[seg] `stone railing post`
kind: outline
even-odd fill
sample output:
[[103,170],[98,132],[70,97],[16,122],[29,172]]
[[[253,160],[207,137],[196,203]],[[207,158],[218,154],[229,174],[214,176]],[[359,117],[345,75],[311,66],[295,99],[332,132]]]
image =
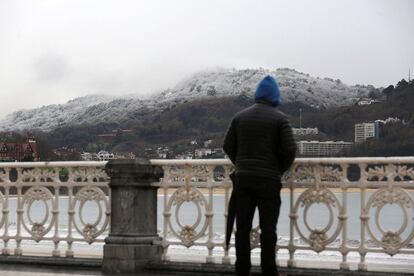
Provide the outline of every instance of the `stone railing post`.
[[109,235],[105,240],[102,269],[104,273],[132,273],[141,271],[148,262],[160,260],[162,252],[161,240],[157,233],[157,187],[151,184],[158,182],[163,172],[161,167],[151,165],[148,160],[111,160],[106,166],[105,170],[111,179],[109,185],[112,191],[111,202],[111,226]]

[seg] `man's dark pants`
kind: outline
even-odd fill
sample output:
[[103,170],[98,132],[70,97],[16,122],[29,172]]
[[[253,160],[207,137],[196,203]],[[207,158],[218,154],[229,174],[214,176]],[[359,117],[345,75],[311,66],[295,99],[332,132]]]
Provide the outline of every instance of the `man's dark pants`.
[[236,235],[236,269],[237,275],[248,275],[251,267],[250,252],[251,254],[250,239],[250,234],[255,208],[258,207],[259,215],[259,223],[261,231],[260,239],[261,243],[261,266],[263,275],[277,275],[277,269],[275,261],[275,248],[277,240],[276,229],[276,225],[278,220],[281,202],[280,196],[281,182],[274,179],[260,177],[241,175],[236,175],[236,200],[237,204],[236,211],[236,222],[237,226]]

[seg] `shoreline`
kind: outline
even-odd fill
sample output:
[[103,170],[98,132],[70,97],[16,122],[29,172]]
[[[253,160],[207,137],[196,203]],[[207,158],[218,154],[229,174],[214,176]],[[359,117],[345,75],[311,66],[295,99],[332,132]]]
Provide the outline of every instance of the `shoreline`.
[[[402,254],[399,258],[382,257],[378,260],[376,255],[371,255],[367,256],[366,263],[370,271],[394,271],[402,273],[413,272],[412,259],[413,255]],[[310,250],[306,255],[295,256],[295,260],[298,268],[311,268],[338,269],[341,261],[341,254],[333,255],[321,253],[322,256]],[[204,263],[207,255],[205,251],[197,252],[203,254],[197,254],[191,249],[182,251],[178,248],[170,247],[168,256],[172,262]],[[80,259],[85,258],[87,259],[102,260],[103,255],[101,250],[92,251],[75,249],[75,257]],[[51,257],[51,251],[42,249],[36,250],[28,250],[23,247],[24,257],[43,257],[47,258]],[[285,248],[277,252],[277,265],[280,267],[287,267],[287,262],[289,258],[289,254]],[[359,255],[353,252],[348,257],[348,263],[352,270],[357,270],[357,266],[359,261]],[[217,253],[213,255],[214,264],[222,264],[223,252]],[[256,254],[252,253],[252,264],[257,266],[261,263],[256,249]],[[234,247],[229,251],[229,255],[232,265],[235,262]],[[61,253],[59,258],[66,259],[65,251],[62,247]],[[325,260],[319,260],[320,256]],[[385,259],[389,262],[384,262]]]
[[[213,188],[213,195],[223,195],[226,193],[225,192],[224,188]],[[195,188],[200,191],[203,195],[209,195],[209,189],[204,187],[200,188],[192,186],[191,188]],[[348,188],[347,191],[348,194],[353,193],[359,193],[361,192],[361,188]],[[342,189],[337,187],[333,188],[327,188],[331,191],[336,194],[340,194],[342,193]],[[169,196],[173,194],[179,188],[173,187],[167,189]],[[301,193],[310,188],[295,188],[293,193]],[[281,194],[285,195],[290,193],[290,189],[288,188],[282,188],[280,192]],[[163,196],[164,194],[164,190],[161,186],[157,192],[158,196]],[[379,189],[366,189],[366,192],[373,192]],[[232,189],[230,189],[228,194],[231,194]]]

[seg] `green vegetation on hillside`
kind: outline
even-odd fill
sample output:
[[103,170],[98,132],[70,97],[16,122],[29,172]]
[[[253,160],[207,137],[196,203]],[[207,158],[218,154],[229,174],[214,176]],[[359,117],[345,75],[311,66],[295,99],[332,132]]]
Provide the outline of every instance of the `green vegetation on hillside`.
[[[188,143],[192,140],[203,141],[210,139],[214,141],[211,147],[220,147],[228,125],[235,113],[254,103],[252,99],[243,95],[235,97],[201,99],[176,105],[164,110],[131,114],[128,120],[120,124],[111,123],[105,124],[67,126],[56,129],[49,133],[38,133],[40,152],[43,143],[47,144],[47,148],[58,148],[63,147],[74,148],[80,151],[95,151],[104,150],[120,152],[135,152],[139,157],[146,147],[154,147],[164,145],[169,146],[176,154],[194,148]],[[380,140],[370,140],[362,144],[357,145],[345,155],[354,156],[391,156],[414,155],[414,81],[409,82],[402,80],[395,86],[390,86],[383,90],[382,94],[370,95],[374,98],[381,99],[378,103],[362,106],[358,105],[328,109],[315,108],[299,102],[287,103],[280,108],[284,113],[288,114],[294,127],[299,127],[299,109],[302,109],[302,127],[317,127],[320,131],[319,140],[335,140],[354,141],[354,125],[358,123],[384,120],[390,117],[401,119],[400,123],[388,123],[382,129]],[[50,150],[45,148],[43,155],[43,160],[51,160],[55,159]],[[113,133],[115,129],[116,136],[110,139],[100,139],[97,135],[105,133]],[[121,129],[128,129],[130,132],[122,132]]]

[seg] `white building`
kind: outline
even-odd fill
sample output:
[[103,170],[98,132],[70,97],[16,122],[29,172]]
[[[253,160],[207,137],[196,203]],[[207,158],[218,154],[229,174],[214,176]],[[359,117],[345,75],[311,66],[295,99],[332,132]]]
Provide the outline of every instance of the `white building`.
[[194,153],[195,158],[201,158],[205,156],[213,154],[212,153],[212,149],[208,148],[199,148],[201,149],[196,149]]
[[368,98],[362,98],[358,100],[357,104],[360,106],[371,105],[371,104],[381,102],[379,101],[374,99]]
[[114,155],[114,159],[135,159],[136,157],[136,155],[132,152],[124,152],[126,153],[115,152]]
[[352,142],[336,141],[297,141],[298,149],[298,154],[305,156],[335,156],[339,154],[339,153],[343,151],[351,148],[353,144]]
[[363,142],[369,138],[373,137],[377,137],[378,131],[378,124],[374,123],[361,123],[359,124],[355,124],[355,143],[359,143]]
[[292,128],[293,134],[296,135],[317,135],[318,133],[318,128]]
[[169,148],[167,147],[158,147],[156,151],[156,153],[158,157],[158,158],[165,159],[168,157],[169,152]]
[[81,159],[84,161],[93,161],[95,156],[95,154],[92,154],[88,152],[83,152],[81,155]]
[[320,146],[319,151],[320,156],[334,156],[343,151],[352,148],[353,144],[352,142],[336,141],[326,141],[324,142],[320,142]]
[[101,151],[97,153],[97,157],[99,161],[107,161],[113,159],[115,159],[115,157],[113,153],[110,153],[106,151]]
[[311,156],[319,156],[319,141],[298,141],[297,144],[298,148],[298,152],[300,155]]

